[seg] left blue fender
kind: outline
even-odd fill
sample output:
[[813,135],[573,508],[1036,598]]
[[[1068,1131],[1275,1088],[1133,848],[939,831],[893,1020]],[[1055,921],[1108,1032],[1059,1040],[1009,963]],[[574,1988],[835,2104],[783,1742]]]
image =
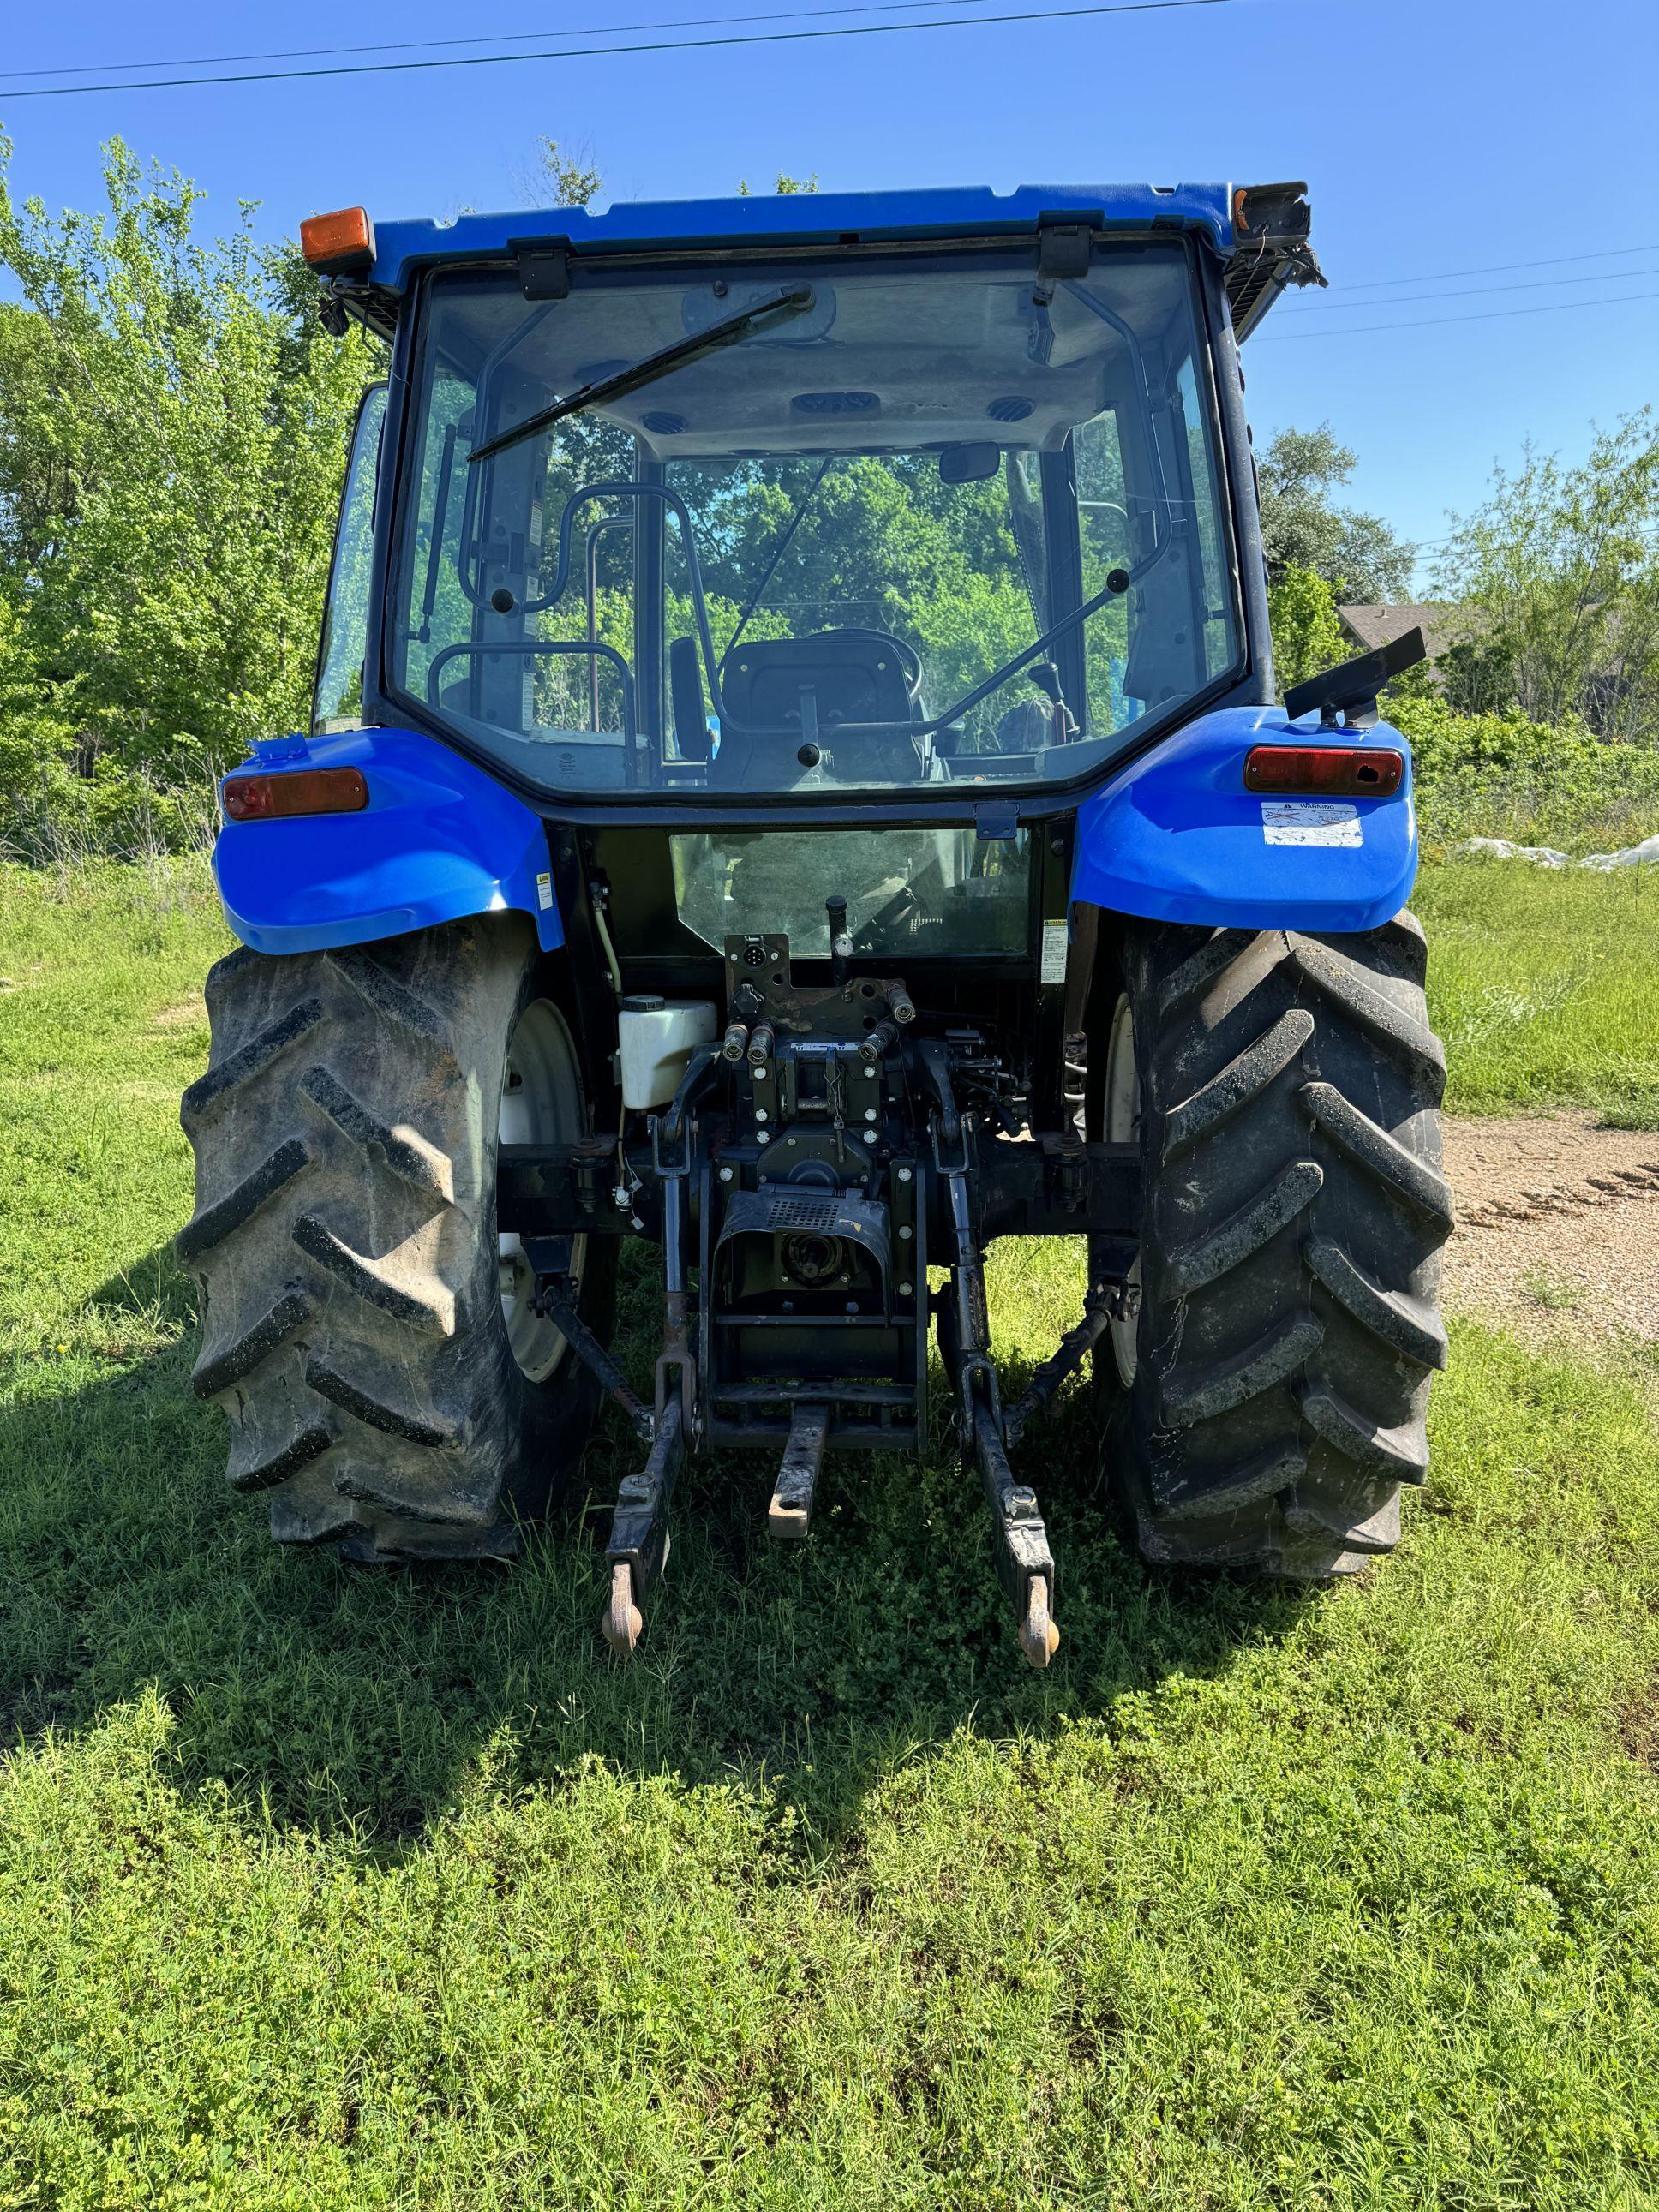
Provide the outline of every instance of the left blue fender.
[[565,939],[552,888],[548,840],[541,819],[481,769],[422,732],[376,727],[307,740],[289,738],[262,744],[242,769],[278,775],[305,768],[357,767],[370,793],[367,809],[354,812],[223,824],[214,848],[213,870],[227,916],[241,941],[262,953],[287,954],[366,942],[487,912],[521,909],[533,918],[543,949],[556,950]]

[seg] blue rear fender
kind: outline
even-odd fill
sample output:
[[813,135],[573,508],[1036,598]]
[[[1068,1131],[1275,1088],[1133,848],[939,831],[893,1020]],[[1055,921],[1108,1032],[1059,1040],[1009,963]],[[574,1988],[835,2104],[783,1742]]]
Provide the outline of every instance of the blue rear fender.
[[[1072,899],[1146,919],[1217,927],[1358,932],[1381,926],[1403,907],[1416,876],[1417,848],[1407,742],[1387,724],[1341,742],[1397,747],[1407,762],[1400,792],[1392,797],[1274,801],[1243,788],[1243,761],[1254,744],[1310,742],[1314,732],[1287,723],[1279,708],[1223,708],[1191,723],[1133,763],[1079,810]],[[213,854],[216,878],[229,922],[243,942],[264,953],[293,953],[373,940],[486,912],[519,910],[532,916],[544,950],[563,944],[544,822],[485,772],[430,737],[407,730],[374,729],[263,746],[246,768],[280,775],[302,768],[359,767],[370,801],[362,811],[224,824]]]
[[362,770],[370,794],[366,810],[224,824],[215,846],[213,868],[228,919],[241,940],[261,953],[288,954],[362,943],[488,912],[519,910],[532,915],[544,950],[561,946],[564,936],[551,883],[548,842],[543,820],[482,770],[428,736],[405,730],[376,728],[312,739],[284,738],[261,746],[241,770],[281,775],[304,769],[354,767]]
[[[1133,763],[1079,809],[1072,883],[1073,900],[1144,918],[1203,926],[1349,933],[1380,927],[1405,905],[1416,876],[1417,850],[1409,745],[1391,726],[1322,738],[1311,725],[1291,725],[1279,707],[1223,708],[1193,721]],[[1398,793],[1388,798],[1269,799],[1244,788],[1244,762],[1253,746],[1322,743],[1396,748],[1407,767]]]

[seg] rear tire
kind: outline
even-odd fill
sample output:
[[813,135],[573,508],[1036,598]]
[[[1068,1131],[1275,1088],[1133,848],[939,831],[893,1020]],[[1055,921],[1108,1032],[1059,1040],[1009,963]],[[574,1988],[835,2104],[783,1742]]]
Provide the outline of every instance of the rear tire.
[[[284,1542],[337,1544],[352,1559],[510,1557],[518,1548],[517,1516],[541,1513],[576,1470],[598,1402],[598,1388],[553,1328],[528,1311],[530,1278],[495,1227],[495,1161],[501,1133],[568,1142],[586,1133],[579,1066],[562,1016],[540,985],[541,957],[529,921],[509,915],[447,926],[362,947],[278,957],[240,950],[216,965],[206,983],[212,1042],[207,1073],[184,1095],[180,1117],[197,1155],[197,1210],[176,1248],[201,1285],[203,1339],[193,1387],[223,1407],[231,1425],[228,1480],[238,1491],[265,1493],[273,1536]],[[611,1324],[615,1251],[609,1239],[576,1240],[582,1315],[602,1337]]]
[[1313,1580],[1355,1571],[1398,1541],[1401,1483],[1421,1483],[1429,1463],[1425,1425],[1430,1378],[1447,1353],[1438,1310],[1441,1248],[1452,1224],[1438,1127],[1445,1059],[1427,1024],[1421,927],[1407,914],[1364,936],[1128,926],[1107,1033],[1091,1041],[1096,1125],[1109,1138],[1139,1137],[1144,1174],[1139,1318],[1115,1328],[1097,1356],[1104,1467],[1149,1563],[1233,1565],[1276,1576]]

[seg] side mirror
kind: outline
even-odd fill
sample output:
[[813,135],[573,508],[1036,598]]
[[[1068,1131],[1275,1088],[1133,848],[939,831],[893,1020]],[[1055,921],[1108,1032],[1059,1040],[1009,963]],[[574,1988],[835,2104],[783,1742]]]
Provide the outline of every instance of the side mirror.
[[986,480],[996,474],[1000,462],[1000,450],[994,441],[957,444],[945,448],[939,456],[939,471],[941,483],[951,485]]

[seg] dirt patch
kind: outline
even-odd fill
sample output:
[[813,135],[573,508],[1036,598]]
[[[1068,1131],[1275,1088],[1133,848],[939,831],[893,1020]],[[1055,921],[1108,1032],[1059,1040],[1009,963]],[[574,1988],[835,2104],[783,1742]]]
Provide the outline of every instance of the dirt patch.
[[1530,1340],[1569,1338],[1659,1343],[1659,1133],[1602,1129],[1588,1113],[1565,1113],[1545,1116],[1491,1121],[1449,1120],[1446,1125],[1446,1163],[1459,1218],[1445,1260],[1447,1302],[1498,1320]]
[[162,1010],[153,1018],[152,1027],[159,1030],[173,1031],[187,1029],[205,1022],[207,1016],[204,1002],[198,998]]

